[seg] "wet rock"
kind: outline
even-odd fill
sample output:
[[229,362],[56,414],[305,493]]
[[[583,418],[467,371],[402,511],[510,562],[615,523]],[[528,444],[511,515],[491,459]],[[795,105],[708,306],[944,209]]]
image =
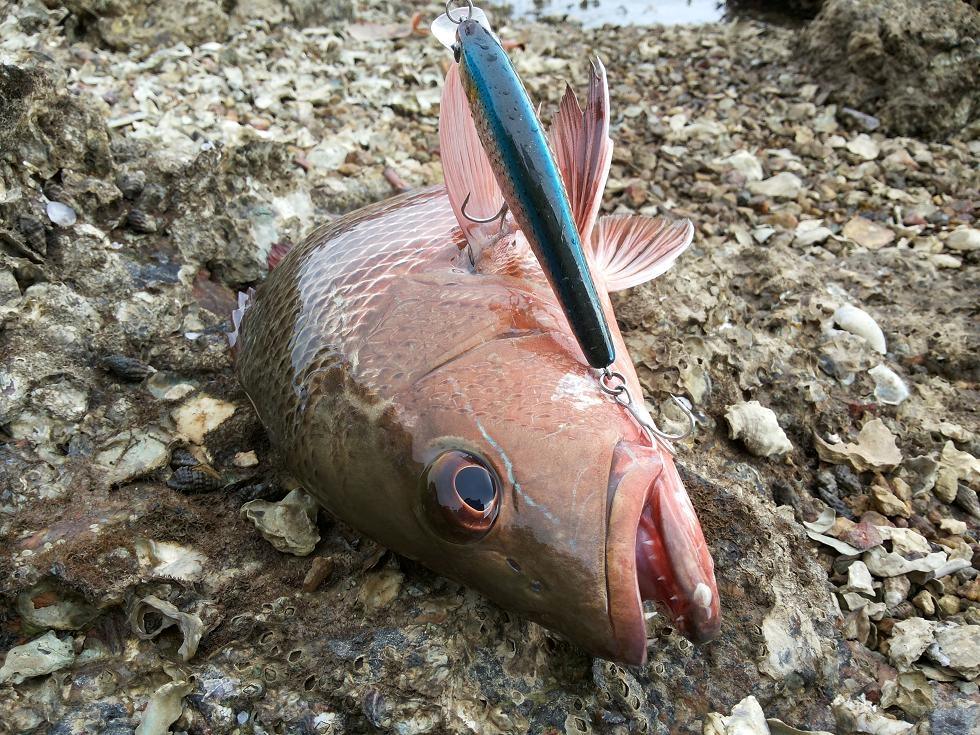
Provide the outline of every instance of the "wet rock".
[[205,394],[201,394],[192,398],[173,411],[173,417],[176,423],[179,434],[195,444],[201,444],[206,434],[215,429],[235,413],[236,408],[234,404],[213,397]]
[[733,706],[730,716],[723,716],[718,713],[710,713],[705,721],[703,731],[704,735],[769,735],[770,731],[763,711],[757,699],[753,696],[749,696]]
[[752,193],[767,197],[781,199],[795,199],[803,189],[803,181],[797,176],[789,172],[781,172],[765,180],[749,182],[748,188]]
[[948,248],[963,252],[970,252],[980,250],[980,230],[971,228],[962,227],[953,231],[948,237],[945,244]]
[[139,725],[135,728],[135,735],[166,735],[170,730],[171,725],[180,717],[183,709],[182,700],[195,689],[194,684],[181,680],[165,683],[151,696],[141,716]]
[[980,673],[980,625],[962,625],[953,624],[940,627],[936,630],[934,636],[935,642],[930,645],[928,652],[929,657],[941,665],[952,669],[968,680],[976,679]]
[[771,409],[764,407],[757,401],[750,401],[727,407],[725,417],[728,423],[730,438],[741,440],[748,450],[755,455],[765,457],[786,453],[792,450],[792,445],[779,425],[775,414]]
[[880,120],[883,128],[897,134],[944,138],[975,120],[980,106],[980,93],[974,81],[980,51],[974,41],[980,34],[980,12],[960,0],[935,0],[925,3],[907,3],[902,0],[828,0],[817,17],[803,33],[803,49],[817,78],[830,89],[832,98],[851,107],[873,112]]
[[895,232],[890,228],[878,224],[859,216],[853,218],[846,223],[842,231],[843,237],[871,250],[877,250],[891,243],[896,237]]
[[317,506],[316,501],[299,489],[294,489],[283,500],[277,503],[261,500],[250,501],[242,506],[241,515],[253,523],[265,539],[279,550],[299,556],[306,556],[312,553],[320,538],[316,525]]
[[49,632],[28,643],[11,648],[7,653],[0,671],[0,683],[11,682],[18,684],[29,678],[48,674],[71,665],[75,658],[71,637],[61,640],[53,632]]
[[847,150],[866,161],[873,160],[878,157],[880,150],[879,145],[868,135],[862,133],[857,136],[846,144]]
[[833,463],[849,463],[859,472],[870,470],[890,470],[902,462],[902,456],[895,442],[895,437],[880,419],[874,419],[864,424],[855,442],[829,444],[818,436],[814,437],[819,456],[825,461]]

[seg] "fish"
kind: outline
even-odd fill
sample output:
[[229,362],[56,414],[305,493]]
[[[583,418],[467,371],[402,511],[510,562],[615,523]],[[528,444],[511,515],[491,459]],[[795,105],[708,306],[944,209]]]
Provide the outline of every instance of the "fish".
[[509,58],[490,29],[479,20],[469,17],[458,20],[453,48],[457,59],[459,73],[482,146],[489,158],[507,211],[512,212],[517,226],[526,238],[565,313],[587,361],[594,368],[607,368],[615,359],[612,337],[591,274],[565,189],[545,136],[526,91]]
[[240,297],[231,335],[238,378],[290,474],[330,513],[392,551],[478,590],[502,607],[543,625],[595,656],[626,664],[642,664],[648,653],[643,601],[651,599],[681,633],[696,641],[708,641],[721,631],[720,605],[712,557],[671,453],[644,428],[635,412],[646,414],[640,385],[616,322],[609,293],[643,283],[665,272],[689,245],[695,231],[690,221],[632,215],[597,216],[611,161],[608,82],[602,64],[592,64],[584,110],[569,86],[547,133],[616,351],[612,366],[634,399],[632,412],[601,387],[526,236],[510,213],[497,222],[473,222],[462,214],[466,199],[484,213],[503,203],[491,161],[482,146],[456,63],[450,63],[442,93],[438,128],[444,182],[369,205],[321,226],[283,256],[262,284]]

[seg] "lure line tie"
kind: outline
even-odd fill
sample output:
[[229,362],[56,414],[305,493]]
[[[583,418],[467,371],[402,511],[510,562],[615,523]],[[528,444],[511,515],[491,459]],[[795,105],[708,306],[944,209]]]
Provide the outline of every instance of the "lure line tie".
[[672,442],[682,440],[691,435],[696,427],[696,420],[692,412],[677,395],[670,394],[672,401],[678,406],[688,419],[688,427],[684,432],[674,435],[660,430],[649,416],[645,414],[632,398],[622,374],[606,367],[599,370],[598,379],[600,390],[610,396],[627,410],[634,419],[653,441],[662,445],[673,457],[677,454]]
[[[453,9],[451,6],[454,4],[454,0],[447,0],[446,5],[445,4],[447,18],[458,25],[462,23],[463,21],[472,19],[474,10],[474,6],[472,0],[466,0],[467,14],[465,18],[463,18],[461,13],[459,18],[454,17],[452,13]],[[457,8],[462,12],[462,7]]]

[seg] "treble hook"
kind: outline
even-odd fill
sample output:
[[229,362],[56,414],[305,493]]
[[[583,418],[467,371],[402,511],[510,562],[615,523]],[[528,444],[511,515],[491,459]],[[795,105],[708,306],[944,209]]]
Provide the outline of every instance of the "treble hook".
[[472,193],[468,193],[463,202],[461,208],[461,214],[468,220],[473,223],[482,224],[490,223],[499,218],[502,224],[508,210],[506,201],[504,202],[499,212],[489,218],[485,219],[476,218],[472,217],[466,213],[466,207]]
[[446,16],[450,20],[458,25],[462,23],[465,20],[470,20],[473,16],[474,6],[472,0],[465,0],[468,7],[468,13],[465,19],[461,17],[457,20],[452,14],[452,10],[450,6],[453,4],[453,0],[447,0],[445,7],[446,9]]
[[655,425],[651,426],[651,431],[655,433],[659,438],[665,441],[680,441],[693,434],[696,427],[696,418],[693,412],[679,396],[671,393],[670,396],[675,405],[679,408],[688,420],[688,426],[686,430],[679,434],[674,435],[663,432]]
[[674,403],[684,413],[688,420],[688,427],[686,431],[676,435],[667,433],[659,429],[656,424],[649,415],[644,413],[633,400],[625,383],[625,378],[621,373],[612,371],[607,367],[600,370],[599,375],[600,389],[622,405],[645,431],[650,435],[651,439],[659,443],[673,455],[677,454],[671,442],[683,440],[692,434],[696,427],[696,418],[690,408],[683,402],[681,398],[673,394],[669,394]]

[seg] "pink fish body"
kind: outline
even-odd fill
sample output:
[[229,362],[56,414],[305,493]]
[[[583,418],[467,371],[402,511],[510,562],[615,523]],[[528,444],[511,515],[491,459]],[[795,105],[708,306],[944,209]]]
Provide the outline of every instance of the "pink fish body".
[[[624,407],[604,392],[585,360],[541,270],[514,222],[472,223],[459,213],[469,193],[468,211],[497,212],[502,201],[453,68],[443,94],[440,130],[446,185],[406,194],[359,210],[322,227],[289,253],[235,315],[237,368],[242,383],[288,468],[330,512],[385,546],[478,589],[498,603],[563,634],[597,656],[637,664],[647,657],[642,599],[655,599],[692,640],[706,640],[719,632],[720,613],[712,562],[695,513],[669,453],[649,436]],[[628,287],[661,274],[691,241],[691,223],[631,216],[596,218],[611,156],[605,74],[595,68],[584,113],[569,90],[552,130],[552,143],[584,243],[590,243],[590,264],[616,341],[618,370],[632,396],[643,396],[605,291]]]

